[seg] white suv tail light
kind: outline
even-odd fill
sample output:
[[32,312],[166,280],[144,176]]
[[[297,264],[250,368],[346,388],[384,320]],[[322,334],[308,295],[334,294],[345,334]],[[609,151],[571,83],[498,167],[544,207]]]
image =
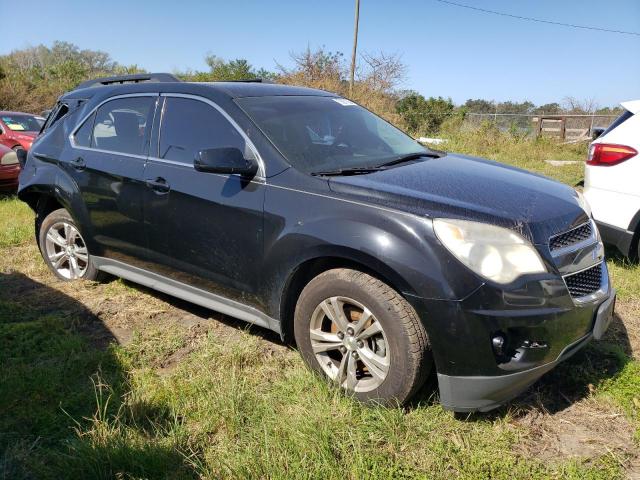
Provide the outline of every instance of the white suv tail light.
[[637,150],[628,146],[622,145],[601,143],[591,144],[588,156],[587,164],[594,166],[612,166],[618,164],[631,158],[638,154]]

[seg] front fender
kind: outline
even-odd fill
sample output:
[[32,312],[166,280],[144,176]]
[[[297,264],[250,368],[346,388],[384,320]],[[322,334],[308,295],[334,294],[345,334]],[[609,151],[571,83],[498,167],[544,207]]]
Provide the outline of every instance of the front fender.
[[482,284],[481,280],[466,269],[449,254],[435,237],[431,220],[427,218],[354,202],[345,201],[339,198],[312,194],[297,190],[273,189],[268,191],[265,203],[265,245],[264,282],[272,300],[282,294],[288,280],[300,265],[311,259],[330,257],[347,259],[358,263],[388,279],[403,293],[428,299],[440,299],[455,300],[463,298]]

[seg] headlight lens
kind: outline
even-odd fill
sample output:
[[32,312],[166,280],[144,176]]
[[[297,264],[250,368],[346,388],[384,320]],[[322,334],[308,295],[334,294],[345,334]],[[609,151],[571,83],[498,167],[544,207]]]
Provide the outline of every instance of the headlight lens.
[[544,264],[538,253],[532,245],[520,235],[508,229],[478,222],[453,219],[435,219],[433,223],[435,232],[438,238],[450,252],[464,264],[479,275],[493,281],[505,284],[511,282],[523,274],[540,273],[547,272]]

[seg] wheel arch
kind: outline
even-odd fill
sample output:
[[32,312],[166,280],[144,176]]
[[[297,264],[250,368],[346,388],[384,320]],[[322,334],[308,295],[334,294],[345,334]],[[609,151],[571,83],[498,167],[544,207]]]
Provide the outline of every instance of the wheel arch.
[[347,249],[325,255],[320,254],[308,258],[298,264],[288,276],[281,294],[279,304],[279,315],[281,323],[281,336],[286,343],[294,343],[293,326],[293,318],[297,301],[303,289],[313,278],[326,271],[337,268],[346,268],[364,272],[384,282],[397,291],[402,297],[406,293],[415,294],[410,285],[397,273],[377,259],[362,252]]

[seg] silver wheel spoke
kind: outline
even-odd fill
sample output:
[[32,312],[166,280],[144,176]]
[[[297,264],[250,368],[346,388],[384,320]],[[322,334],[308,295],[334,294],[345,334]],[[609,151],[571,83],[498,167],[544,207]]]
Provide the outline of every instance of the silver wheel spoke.
[[367,368],[371,374],[379,379],[383,379],[385,377],[389,367],[389,362],[387,358],[379,356],[367,347],[362,347],[364,348],[359,349],[360,358]]
[[348,354],[344,354],[339,365],[337,374],[335,379],[339,385],[343,385],[347,376],[347,372],[350,359],[350,357]]
[[58,260],[66,255],[66,251],[63,250],[49,255],[49,259],[54,266]]
[[346,318],[344,314],[343,306],[343,302],[336,297],[331,298],[326,300],[321,303],[321,307],[328,318],[337,326],[340,331],[345,331],[349,323]]
[[359,320],[354,324],[353,324],[352,328],[354,329],[354,334],[357,336],[362,329],[365,324],[369,321],[372,315],[370,311],[366,308],[365,308],[362,313]]
[[80,276],[80,271],[77,260],[75,257],[71,256],[69,259],[71,278],[79,278]]
[[77,250],[75,253],[76,258],[86,263],[88,262],[88,255],[85,253],[79,253]]
[[338,350],[343,344],[339,341],[335,342],[312,342],[312,348],[315,353],[328,352],[326,351]]
[[382,329],[379,323],[380,322],[374,321],[369,327],[356,337],[360,340],[366,339],[374,335],[382,332]]
[[56,231],[52,229],[47,233],[47,239],[49,240],[55,244],[61,247],[66,247],[67,245],[66,240]]
[[63,253],[55,262],[52,262],[53,267],[56,269],[60,269],[60,267],[64,264],[67,259],[68,261],[68,257],[66,253],[67,252],[60,252]]
[[358,381],[356,375],[356,369],[357,361],[350,355],[346,355],[350,358],[348,360],[347,373],[346,384],[346,388],[350,390],[355,390],[356,385]]
[[72,236],[71,229],[72,228],[69,224],[65,223],[64,226],[64,234],[66,241],[67,244],[70,245],[74,242],[70,241],[72,240]]

